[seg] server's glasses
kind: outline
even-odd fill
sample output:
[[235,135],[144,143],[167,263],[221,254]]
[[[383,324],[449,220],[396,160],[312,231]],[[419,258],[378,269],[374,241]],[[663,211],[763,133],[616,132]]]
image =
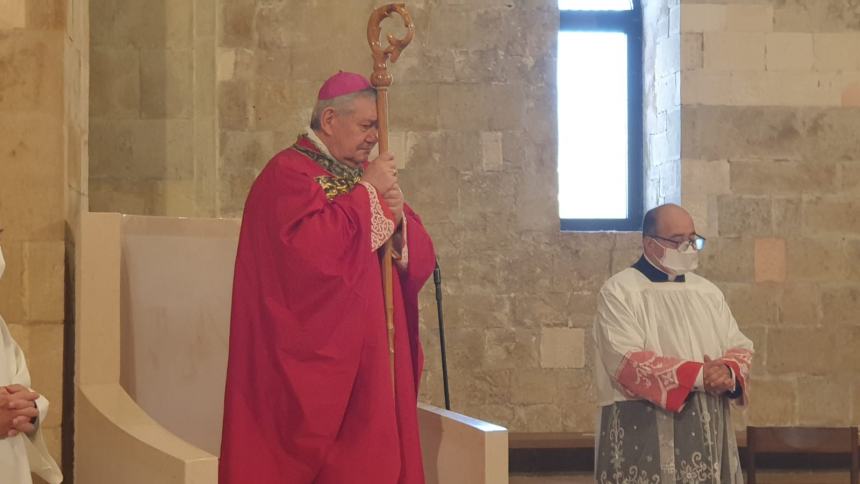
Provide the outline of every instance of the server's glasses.
[[671,243],[674,248],[682,252],[687,251],[691,246],[695,248],[695,250],[700,251],[704,249],[707,240],[695,233],[690,239],[681,241],[662,237],[655,235],[648,235],[648,237],[665,241]]

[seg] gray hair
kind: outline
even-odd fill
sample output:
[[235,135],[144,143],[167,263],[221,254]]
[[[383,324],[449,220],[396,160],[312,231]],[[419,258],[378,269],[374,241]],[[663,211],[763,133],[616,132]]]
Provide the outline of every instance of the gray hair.
[[329,108],[333,108],[338,115],[351,113],[353,108],[353,102],[360,97],[371,97],[375,100],[378,92],[373,88],[368,88],[363,90],[330,99],[317,101],[312,113],[310,124],[310,128],[314,130],[321,130],[321,118],[324,111]]

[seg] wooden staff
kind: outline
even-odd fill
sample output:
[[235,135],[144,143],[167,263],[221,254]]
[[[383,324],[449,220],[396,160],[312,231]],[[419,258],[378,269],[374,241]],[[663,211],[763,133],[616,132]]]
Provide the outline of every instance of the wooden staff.
[[[377,102],[379,153],[389,152],[388,107],[388,88],[394,80],[388,70],[388,61],[396,62],[402,51],[413,40],[415,28],[411,17],[404,4],[389,4],[378,8],[372,13],[368,24],[367,35],[373,58],[373,71],[370,82],[377,90]],[[395,361],[394,340],[395,336],[393,290],[393,243],[390,238],[385,244],[382,265],[383,284],[392,385],[394,389],[395,381],[394,369]],[[402,19],[407,32],[403,38],[398,38],[393,35],[388,35],[388,46],[384,48],[381,42],[381,25],[384,20],[396,12]]]

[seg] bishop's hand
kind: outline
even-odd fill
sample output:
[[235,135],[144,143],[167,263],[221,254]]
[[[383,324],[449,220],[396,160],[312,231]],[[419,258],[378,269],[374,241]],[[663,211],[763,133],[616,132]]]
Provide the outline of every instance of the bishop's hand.
[[390,191],[393,186],[397,183],[397,173],[396,162],[393,156],[389,153],[381,153],[379,157],[369,163],[362,176],[362,181],[369,183],[374,186],[379,193],[383,195]]
[[395,223],[398,227],[401,224],[403,217],[404,196],[397,183],[396,182],[388,191],[384,193],[383,198],[395,217]]

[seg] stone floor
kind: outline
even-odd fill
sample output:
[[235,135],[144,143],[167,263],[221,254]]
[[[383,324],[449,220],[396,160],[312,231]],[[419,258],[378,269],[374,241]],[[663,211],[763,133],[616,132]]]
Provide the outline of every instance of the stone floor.
[[[757,484],[843,484],[849,481],[848,471],[842,472],[804,472],[800,471],[786,472],[770,470],[757,475]],[[534,475],[511,475],[509,484],[590,484],[594,482],[590,473],[573,473],[571,474]]]

